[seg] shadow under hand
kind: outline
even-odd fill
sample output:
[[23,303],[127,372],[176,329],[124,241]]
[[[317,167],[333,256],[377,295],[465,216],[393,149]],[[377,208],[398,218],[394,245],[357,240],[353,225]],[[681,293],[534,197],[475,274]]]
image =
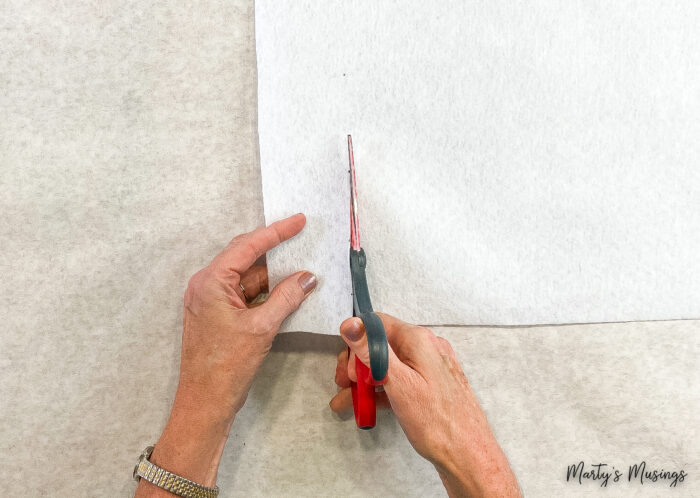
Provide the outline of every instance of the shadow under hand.
[[321,353],[330,354],[335,356],[341,351],[345,344],[339,336],[309,333],[305,332],[281,333],[275,338],[271,352],[290,353]]

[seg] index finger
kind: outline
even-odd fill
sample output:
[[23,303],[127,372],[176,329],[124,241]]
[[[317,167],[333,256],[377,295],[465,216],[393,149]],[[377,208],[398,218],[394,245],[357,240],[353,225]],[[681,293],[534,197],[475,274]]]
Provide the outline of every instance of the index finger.
[[350,379],[348,375],[348,363],[349,355],[346,347],[338,354],[337,361],[336,371],[335,378],[335,382],[339,387],[344,388],[350,387],[351,383]]
[[274,247],[298,234],[303,228],[306,222],[306,218],[301,212],[285,219],[277,221],[265,227],[260,227],[251,232],[235,237],[215,259],[217,263],[236,273],[243,273],[261,256]]

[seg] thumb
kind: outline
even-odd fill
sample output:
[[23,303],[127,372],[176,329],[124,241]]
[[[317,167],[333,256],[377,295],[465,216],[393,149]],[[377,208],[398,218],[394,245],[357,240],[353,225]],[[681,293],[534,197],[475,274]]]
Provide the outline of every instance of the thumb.
[[312,273],[307,271],[303,271],[292,274],[276,285],[265,302],[260,307],[271,322],[275,324],[275,329],[278,329],[284,319],[297,310],[306,297],[311,294],[317,285],[317,277]]
[[343,321],[340,327],[340,332],[341,336],[351,350],[364,364],[369,366],[369,355],[367,339],[363,322],[357,317],[352,317]]
[[[357,317],[353,317],[345,320],[341,325],[340,330],[341,336],[351,350],[365,365],[369,366],[369,352],[367,339],[364,325],[361,319]],[[388,349],[389,359],[387,378],[387,385],[391,382],[401,382],[401,379],[405,379],[407,375],[411,375],[410,367],[401,362],[394,352],[390,342]],[[354,371],[354,361],[350,361],[348,366],[350,371],[349,375],[351,379],[355,379],[356,375]],[[384,322],[384,317],[380,315],[380,317]]]

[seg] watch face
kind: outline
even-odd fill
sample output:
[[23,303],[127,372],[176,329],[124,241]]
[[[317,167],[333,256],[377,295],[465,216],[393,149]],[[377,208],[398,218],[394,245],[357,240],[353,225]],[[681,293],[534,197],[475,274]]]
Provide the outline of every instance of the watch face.
[[154,449],[154,446],[147,446],[143,451],[140,456],[138,461],[134,468],[133,477],[135,480],[139,480],[140,477],[138,473],[139,466],[143,460],[147,460],[151,455]]

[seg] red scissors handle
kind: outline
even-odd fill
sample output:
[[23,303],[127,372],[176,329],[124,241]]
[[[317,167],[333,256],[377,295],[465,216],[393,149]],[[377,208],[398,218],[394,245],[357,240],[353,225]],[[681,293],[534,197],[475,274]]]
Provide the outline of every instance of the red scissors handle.
[[[376,397],[375,386],[384,384],[387,377],[377,382],[372,376],[370,368],[363,363],[356,355],[355,358],[355,365],[357,382],[351,382],[351,388],[356,425],[362,429],[372,429],[376,424]],[[350,352],[350,348],[348,348],[348,355]]]
[[370,381],[371,377],[370,369],[356,356],[355,359],[355,365],[357,377],[357,382],[352,382],[351,385],[352,398],[356,424],[360,429],[368,429],[373,428],[376,424],[376,410],[375,387]]

